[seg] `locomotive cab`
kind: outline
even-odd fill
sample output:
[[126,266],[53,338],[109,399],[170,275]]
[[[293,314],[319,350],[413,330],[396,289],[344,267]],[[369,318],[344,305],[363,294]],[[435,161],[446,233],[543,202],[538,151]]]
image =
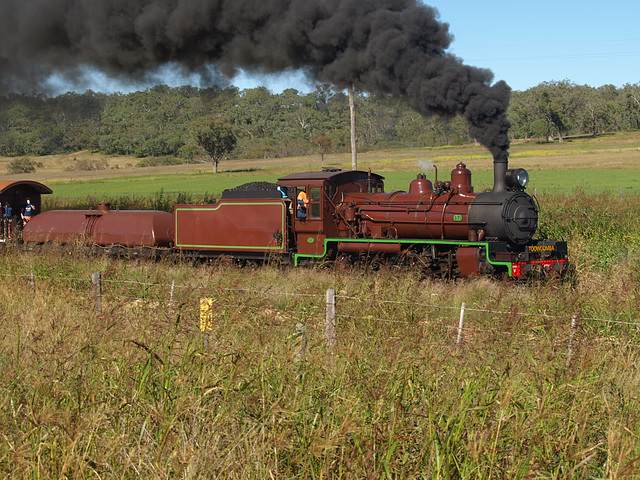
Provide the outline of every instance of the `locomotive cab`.
[[286,188],[291,199],[296,203],[300,192],[304,191],[309,202],[306,208],[306,215],[298,217],[295,210],[291,215],[291,233],[297,246],[297,253],[307,255],[322,255],[325,251],[325,239],[339,236],[336,220],[336,207],[348,193],[375,192],[384,190],[383,177],[369,172],[359,171],[342,171],[338,169],[329,169],[319,172],[299,173],[280,178],[277,182],[279,186]]

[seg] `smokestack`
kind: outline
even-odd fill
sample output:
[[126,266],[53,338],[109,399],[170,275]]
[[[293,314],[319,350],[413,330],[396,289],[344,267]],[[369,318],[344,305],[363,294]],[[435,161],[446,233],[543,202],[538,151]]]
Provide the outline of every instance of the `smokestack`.
[[1,0],[0,5],[0,94],[17,89],[25,93],[40,88],[52,74],[62,75],[73,87],[79,73],[95,68],[113,77],[137,80],[152,77],[166,65],[175,65],[187,72],[215,76],[220,73],[231,79],[240,69],[263,74],[303,69],[313,80],[329,83],[340,90],[351,86],[360,91],[406,97],[414,108],[423,114],[462,115],[469,122],[471,138],[476,138],[495,155],[506,157],[508,145],[506,112],[511,90],[502,80],[492,85],[493,75],[489,70],[464,65],[460,59],[446,52],[453,39],[447,23],[440,23],[438,11],[419,0],[26,0]]
[[508,157],[494,157],[494,185],[492,191],[497,193],[498,192],[502,192],[506,190],[506,174],[508,166]]

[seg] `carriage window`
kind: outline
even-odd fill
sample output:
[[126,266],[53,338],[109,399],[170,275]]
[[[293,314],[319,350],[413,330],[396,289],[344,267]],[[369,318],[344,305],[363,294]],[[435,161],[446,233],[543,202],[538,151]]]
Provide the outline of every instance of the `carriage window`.
[[309,202],[310,214],[309,212],[310,217],[314,217],[317,218],[321,217],[320,201],[321,197],[321,188],[311,188],[310,191]]

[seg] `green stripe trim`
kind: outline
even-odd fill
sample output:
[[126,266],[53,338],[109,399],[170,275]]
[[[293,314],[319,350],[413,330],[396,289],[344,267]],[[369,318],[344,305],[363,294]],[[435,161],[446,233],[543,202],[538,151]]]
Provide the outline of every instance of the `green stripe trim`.
[[283,251],[283,247],[257,246],[249,246],[227,245],[207,245],[177,244],[176,246],[179,248],[190,248],[212,249],[223,249],[226,251],[248,250],[246,251],[254,250],[258,250],[262,251],[266,250],[275,251]]
[[489,246],[488,242],[455,241],[447,240],[433,240],[411,239],[358,239],[336,238],[325,238],[324,243],[324,252],[320,254],[294,254],[294,265],[297,266],[300,259],[305,258],[315,258],[319,259],[324,257],[327,253],[329,244],[341,242],[346,243],[369,243],[392,244],[401,243],[399,244],[422,245],[441,245],[464,246],[484,246],[488,263],[495,266],[503,266],[507,268],[509,276],[512,276],[512,263],[503,261],[492,261],[489,257]]

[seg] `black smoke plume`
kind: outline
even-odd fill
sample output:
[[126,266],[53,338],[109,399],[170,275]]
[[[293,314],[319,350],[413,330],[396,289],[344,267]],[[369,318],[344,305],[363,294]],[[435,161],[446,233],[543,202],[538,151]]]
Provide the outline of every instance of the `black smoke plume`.
[[469,122],[471,135],[485,145],[496,158],[506,158],[508,121],[505,116],[511,90],[502,80],[491,86],[493,76],[490,71],[464,65],[461,60],[445,52],[452,40],[447,24],[439,22],[437,11],[417,0],[0,0],[0,92],[34,89],[53,73],[64,75],[72,84],[74,75],[80,75],[83,68],[93,67],[115,77],[124,75],[134,80],[143,78],[167,63],[175,63],[188,72],[210,72],[218,69],[231,78],[239,68],[264,74],[302,68],[313,78],[343,88],[351,84],[363,91],[408,97],[413,107],[421,112],[448,115],[462,114]]

